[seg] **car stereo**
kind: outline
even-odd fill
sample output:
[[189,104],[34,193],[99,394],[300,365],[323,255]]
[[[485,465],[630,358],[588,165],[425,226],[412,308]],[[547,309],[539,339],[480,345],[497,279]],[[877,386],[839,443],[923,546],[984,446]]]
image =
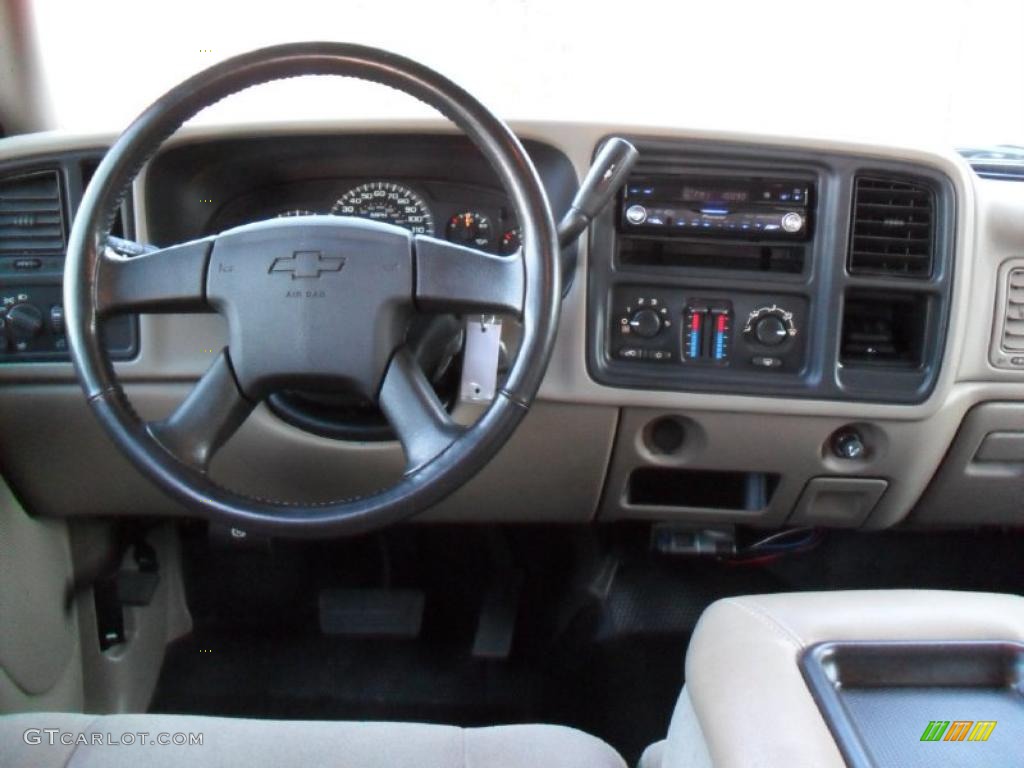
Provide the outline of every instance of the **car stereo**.
[[665,237],[701,237],[764,240],[804,241],[810,239],[814,189],[810,183],[797,179],[772,179],[737,177],[674,176],[670,177],[632,178],[625,188],[620,202],[619,223],[621,233]]

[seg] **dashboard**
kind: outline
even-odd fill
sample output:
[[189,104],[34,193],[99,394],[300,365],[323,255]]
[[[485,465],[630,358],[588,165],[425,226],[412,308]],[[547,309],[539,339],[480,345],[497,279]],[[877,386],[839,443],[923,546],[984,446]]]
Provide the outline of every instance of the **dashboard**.
[[[480,476],[424,517],[429,520],[582,522],[633,519],[676,525],[814,525],[861,528],[1019,523],[1019,485],[1024,474],[1024,353],[1013,353],[1024,241],[1024,183],[980,179],[960,157],[944,150],[585,124],[515,124],[537,166],[557,218],[564,213],[594,153],[608,135],[626,136],[640,149],[640,161],[622,193],[563,259],[566,287],[557,344],[538,400],[516,435]],[[118,224],[126,236],[165,246],[270,217],[315,214],[365,216],[508,255],[519,245],[516,217],[491,171],[467,141],[430,121],[421,123],[243,126],[183,130],[140,174]],[[7,342],[0,364],[0,461],[6,478],[39,514],[182,514],[113,452],[86,410],[61,343],[59,301],[63,242],[85,183],[110,137],[50,137],[0,141],[0,192],[29,178],[53,197],[48,215],[59,217],[33,252],[0,249],[0,275]],[[302,415],[272,404],[261,406],[212,467],[219,480],[270,495],[314,500],[379,488],[401,471],[401,452],[385,433],[333,432],[316,424],[353,418],[366,404],[305,402]],[[139,316],[107,334],[135,407],[150,418],[169,412],[224,343],[224,326],[215,315]],[[449,378],[437,377],[450,408],[474,418]],[[462,326],[457,318],[437,334],[454,339]],[[25,338],[24,322],[40,328]]]

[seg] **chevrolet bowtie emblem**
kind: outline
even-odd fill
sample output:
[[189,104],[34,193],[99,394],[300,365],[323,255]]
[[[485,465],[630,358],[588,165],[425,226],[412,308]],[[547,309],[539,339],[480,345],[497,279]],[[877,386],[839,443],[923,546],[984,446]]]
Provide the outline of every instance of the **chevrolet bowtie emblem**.
[[345,264],[345,258],[341,256],[324,256],[320,251],[299,251],[288,257],[282,257],[275,259],[269,270],[270,273],[284,272],[291,273],[292,279],[319,278],[323,272],[339,272]]

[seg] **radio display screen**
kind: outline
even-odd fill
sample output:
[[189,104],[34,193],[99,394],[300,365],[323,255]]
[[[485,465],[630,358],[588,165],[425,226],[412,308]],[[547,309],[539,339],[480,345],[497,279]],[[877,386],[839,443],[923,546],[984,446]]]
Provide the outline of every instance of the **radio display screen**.
[[802,179],[784,180],[779,179],[689,176],[691,177],[636,179],[627,184],[625,199],[655,204],[693,204],[700,205],[713,204],[739,206],[753,205],[760,206],[808,207],[809,184]]
[[703,202],[743,203],[750,201],[750,189],[720,188],[684,185],[681,191],[681,202]]

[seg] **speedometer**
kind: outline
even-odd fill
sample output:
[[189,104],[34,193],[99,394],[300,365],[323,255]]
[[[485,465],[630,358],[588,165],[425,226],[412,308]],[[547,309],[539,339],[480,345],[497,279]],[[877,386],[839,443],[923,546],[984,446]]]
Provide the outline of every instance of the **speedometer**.
[[376,181],[360,185],[350,190],[337,200],[331,210],[331,214],[359,217],[401,226],[416,234],[434,235],[434,223],[432,213],[421,196],[406,186],[390,182]]

